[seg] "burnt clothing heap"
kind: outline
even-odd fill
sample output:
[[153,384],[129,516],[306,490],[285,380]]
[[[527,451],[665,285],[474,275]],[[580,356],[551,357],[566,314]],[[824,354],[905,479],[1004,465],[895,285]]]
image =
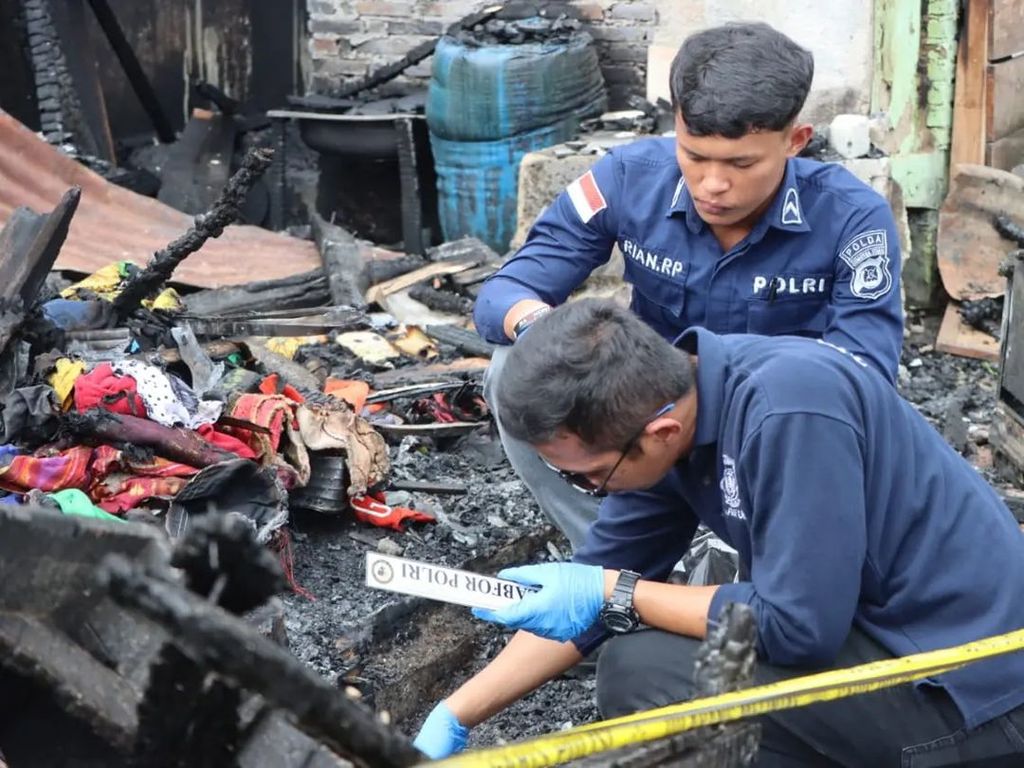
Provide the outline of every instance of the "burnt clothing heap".
[[[343,399],[321,395],[322,402],[308,403],[298,391],[270,376],[261,379],[252,393],[220,385],[223,400],[202,398],[180,377],[146,361],[128,358],[91,365],[63,357],[51,366],[50,385],[36,385],[15,390],[4,399],[3,422],[5,443],[0,444],[0,488],[16,499],[33,494],[71,493],[76,508],[93,507],[101,514],[123,515],[137,509],[166,513],[166,529],[176,537],[188,530],[192,517],[216,508],[245,516],[263,543],[288,520],[288,490],[304,487],[310,476],[310,452],[328,452],[345,457],[350,497],[359,497],[383,483],[390,469],[386,441]],[[45,502],[60,505],[57,498]]]

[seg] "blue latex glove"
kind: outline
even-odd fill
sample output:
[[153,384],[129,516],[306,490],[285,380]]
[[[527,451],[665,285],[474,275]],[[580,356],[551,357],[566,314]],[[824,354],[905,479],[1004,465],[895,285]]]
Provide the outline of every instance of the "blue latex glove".
[[443,700],[436,705],[427,718],[413,743],[415,747],[432,759],[437,760],[459,752],[465,748],[470,730],[462,725]]
[[472,612],[476,617],[517,629],[523,629],[541,637],[564,642],[579,636],[596,621],[604,601],[604,569],[599,566],[574,563],[548,563],[544,564],[510,568],[499,572],[498,576],[525,585],[541,586],[540,590],[527,595],[519,602],[497,610],[475,608]]

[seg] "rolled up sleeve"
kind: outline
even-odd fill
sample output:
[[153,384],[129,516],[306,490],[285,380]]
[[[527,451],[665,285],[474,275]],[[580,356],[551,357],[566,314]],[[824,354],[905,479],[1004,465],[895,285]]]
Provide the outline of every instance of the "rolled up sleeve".
[[585,219],[568,191],[563,191],[535,222],[524,245],[499,271],[485,282],[477,298],[474,311],[474,322],[481,336],[492,343],[511,344],[504,330],[504,319],[510,309],[523,299],[536,299],[553,306],[563,303],[584,281],[592,271],[608,261],[617,237],[617,224],[622,174],[621,165],[614,153],[609,153],[595,164],[590,173],[605,206]]

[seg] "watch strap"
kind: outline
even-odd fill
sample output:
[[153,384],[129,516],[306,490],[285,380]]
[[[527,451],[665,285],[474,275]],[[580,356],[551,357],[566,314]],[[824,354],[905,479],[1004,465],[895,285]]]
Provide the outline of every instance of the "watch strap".
[[530,326],[540,318],[551,311],[551,307],[547,306],[543,306],[532,310],[518,320],[513,328],[513,333],[512,337],[513,341],[517,340]]
[[631,608],[633,607],[633,596],[636,585],[640,578],[640,574],[629,570],[621,570],[609,598],[609,602],[615,605]]

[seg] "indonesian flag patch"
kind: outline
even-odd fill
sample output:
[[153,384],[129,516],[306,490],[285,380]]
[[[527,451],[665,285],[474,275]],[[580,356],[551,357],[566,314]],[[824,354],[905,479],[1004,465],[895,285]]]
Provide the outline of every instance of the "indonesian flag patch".
[[597,184],[592,171],[588,172],[570,184],[567,189],[571,201],[579,217],[584,224],[588,223],[597,213],[607,208],[607,203]]

